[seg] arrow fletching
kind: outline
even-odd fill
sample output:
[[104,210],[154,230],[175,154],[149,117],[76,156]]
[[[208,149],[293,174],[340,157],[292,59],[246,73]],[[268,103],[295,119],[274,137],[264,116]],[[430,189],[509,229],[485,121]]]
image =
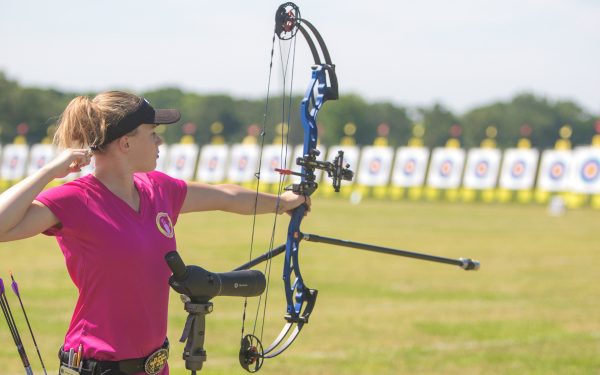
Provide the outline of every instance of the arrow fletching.
[[18,287],[18,286],[14,280],[11,284],[12,289],[17,296],[19,296]]
[[11,287],[14,293],[19,297],[20,297],[18,289],[18,285],[14,279],[13,275],[11,270],[9,270],[9,274],[10,274],[12,280]]
[[0,295],[4,294],[5,290],[3,281],[0,277]]

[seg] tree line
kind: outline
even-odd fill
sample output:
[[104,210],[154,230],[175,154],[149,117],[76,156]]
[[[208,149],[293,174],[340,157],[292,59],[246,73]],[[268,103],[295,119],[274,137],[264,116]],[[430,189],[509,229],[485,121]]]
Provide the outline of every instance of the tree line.
[[[568,124],[572,129],[571,141],[573,145],[589,144],[596,131],[595,126],[598,116],[588,112],[572,101],[554,101],[529,93],[516,96],[509,101],[495,103],[473,109],[462,115],[456,114],[438,102],[428,107],[410,108],[388,102],[369,103],[357,95],[341,95],[339,100],[329,102],[319,111],[318,120],[322,143],[330,145],[337,144],[344,135],[344,126],[349,123],[355,124],[356,133],[352,134],[358,145],[371,145],[378,136],[379,124],[387,124],[390,132],[386,136],[390,146],[396,147],[406,145],[416,125],[423,125],[425,131],[421,137],[426,147],[444,146],[451,134],[460,140],[462,147],[468,148],[477,147],[486,136],[486,129],[493,124],[497,130],[496,141],[499,148],[516,147],[523,125],[528,124],[531,131],[529,137],[533,148],[551,148],[559,137],[559,129]],[[182,114],[181,125],[191,123],[195,126],[167,126],[162,134],[166,143],[177,143],[184,134],[184,128],[200,144],[209,143],[212,137],[211,125],[217,121],[223,125],[221,134],[229,144],[241,142],[251,124],[256,124],[262,129],[265,124],[265,142],[270,143],[279,135],[276,130],[282,122],[290,122],[289,144],[303,144],[303,131],[300,120],[300,95],[290,98],[270,97],[267,104],[266,99],[238,99],[225,95],[201,95],[174,88],[163,88],[138,94],[146,98],[155,108],[178,108]],[[51,132],[64,108],[78,94],[30,87],[23,87],[0,72],[0,143],[10,143],[21,132],[27,131],[26,137],[28,144],[38,143]],[[95,93],[85,93],[91,98]]]

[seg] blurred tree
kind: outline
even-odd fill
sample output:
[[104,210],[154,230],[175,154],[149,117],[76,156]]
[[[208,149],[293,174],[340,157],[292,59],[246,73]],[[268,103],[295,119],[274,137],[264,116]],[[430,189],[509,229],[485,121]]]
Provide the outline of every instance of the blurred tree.
[[398,146],[406,144],[412,130],[412,122],[408,117],[406,108],[396,106],[388,102],[368,104],[360,97],[356,95],[343,95],[336,101],[332,102],[323,107],[318,117],[318,123],[322,124],[324,132],[322,136],[322,143],[330,145],[338,144],[342,136],[344,136],[343,129],[347,123],[353,123],[357,126],[354,136],[358,145],[372,145],[377,135],[377,127],[383,123],[387,123],[390,127],[388,138],[390,146]]
[[[449,137],[450,128],[457,123],[463,130],[459,138],[463,147],[478,147],[488,126],[495,125],[499,131],[496,138],[499,148],[515,147],[520,137],[520,129],[523,124],[530,124],[533,130],[530,138],[534,147],[542,148],[553,147],[561,127],[566,124],[573,128],[572,145],[589,144],[595,131],[594,126],[597,115],[593,116],[571,101],[550,102],[545,98],[529,94],[515,96],[510,102],[498,102],[472,110],[462,116],[457,116],[440,104],[416,109],[414,117],[425,126],[424,142],[427,147],[443,146]],[[190,122],[197,127],[193,137],[198,144],[210,143],[211,136],[210,127],[215,121],[223,124],[222,135],[228,143],[241,142],[251,124],[256,124],[262,129],[265,123],[265,143],[271,143],[279,133],[275,128],[290,122],[289,143],[295,145],[303,143],[303,131],[300,118],[301,96],[286,98],[274,96],[269,99],[267,116],[264,118],[266,99],[235,99],[226,95],[202,95],[185,92],[178,88],[160,88],[143,94],[155,108],[179,108],[182,114],[181,125]],[[407,140],[412,136],[413,121],[409,118],[407,108],[387,102],[368,103],[358,95],[343,95],[339,100],[329,102],[321,108],[317,121],[323,132],[320,140],[327,145],[337,144],[344,135],[343,131],[345,124],[352,123],[356,125],[356,132],[353,136],[359,145],[371,145],[378,135],[377,127],[384,122],[391,128],[387,138],[390,145],[395,147],[407,144]],[[0,138],[3,143],[10,143],[17,134],[16,129],[20,123],[27,123],[29,130],[27,137],[28,143],[38,143],[45,135],[48,127],[54,124],[68,103],[76,95],[53,90],[20,87],[17,82],[9,80],[0,71]],[[162,135],[167,143],[178,143],[183,135],[182,126],[166,126]]]
[[21,123],[27,123],[29,131],[26,135],[28,142],[33,143],[39,142],[47,133],[47,128],[55,124],[58,118],[68,103],[76,95],[62,93],[53,89],[43,90],[35,88],[22,88],[16,82],[7,80],[4,74],[0,71],[0,120],[1,138],[3,143],[10,143],[17,134],[16,128]]
[[558,130],[567,123],[573,128],[572,144],[589,144],[594,133],[592,116],[574,103],[569,101],[552,103],[545,98],[539,98],[532,94],[521,94],[512,99],[509,103],[496,103],[485,107],[477,108],[465,114],[463,117],[465,146],[476,147],[485,136],[485,129],[490,125],[495,125],[499,131],[496,140],[499,148],[515,147],[520,136],[520,129],[522,125],[529,124],[532,128],[530,139],[533,147],[542,148],[553,148],[556,141],[559,137]]
[[[457,124],[462,127],[461,121],[450,111],[444,108],[441,104],[437,103],[429,108],[419,108],[418,111],[420,113],[425,130],[423,137],[424,144],[428,147],[440,147],[445,145],[447,140],[451,138],[450,129],[452,126]],[[458,138],[461,142],[461,146],[463,146],[464,132],[464,130]]]

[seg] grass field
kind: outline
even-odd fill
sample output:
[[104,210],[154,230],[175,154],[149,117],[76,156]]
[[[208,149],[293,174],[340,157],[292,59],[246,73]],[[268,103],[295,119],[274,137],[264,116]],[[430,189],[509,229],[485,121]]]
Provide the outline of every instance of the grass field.
[[[483,264],[481,270],[467,273],[452,266],[307,242],[301,243],[301,267],[306,284],[320,292],[311,320],[294,344],[281,356],[264,362],[262,374],[600,374],[600,230],[600,212],[589,209],[573,210],[558,218],[547,216],[544,206],[440,203],[367,200],[355,206],[342,199],[317,198],[302,228],[303,232],[454,258],[475,258]],[[40,236],[24,241],[0,244],[0,275],[7,285],[9,267],[16,276],[48,373],[58,373],[56,353],[68,325],[77,295],[64,266],[64,260],[54,239]],[[216,272],[228,271],[248,260],[252,218],[219,213],[182,215],[176,228],[180,253],[186,264],[195,264]],[[217,374],[244,373],[237,360],[243,309],[242,298],[220,297],[214,300],[214,312],[207,316],[206,349],[209,356],[202,373]],[[264,337],[265,345],[275,338],[284,323],[285,304],[281,274],[281,258],[273,263]],[[177,343],[187,317],[177,294],[171,292],[169,332],[171,344],[171,374],[188,374],[181,359],[183,344]],[[24,374],[5,323],[0,321],[0,374]],[[43,373],[15,296],[10,292],[8,296],[35,373]],[[258,219],[254,245],[255,256],[266,251],[273,218],[265,216]],[[276,245],[283,243],[287,224],[287,216],[279,216]],[[250,300],[246,330],[251,329],[257,299]]]

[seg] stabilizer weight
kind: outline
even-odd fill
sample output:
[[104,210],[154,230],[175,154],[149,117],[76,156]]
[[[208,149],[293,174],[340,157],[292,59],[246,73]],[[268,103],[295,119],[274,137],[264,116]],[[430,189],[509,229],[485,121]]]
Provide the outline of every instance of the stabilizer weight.
[[480,265],[479,261],[474,260],[470,259],[460,258],[459,259],[463,264],[457,267],[466,270],[479,270],[480,266]]

